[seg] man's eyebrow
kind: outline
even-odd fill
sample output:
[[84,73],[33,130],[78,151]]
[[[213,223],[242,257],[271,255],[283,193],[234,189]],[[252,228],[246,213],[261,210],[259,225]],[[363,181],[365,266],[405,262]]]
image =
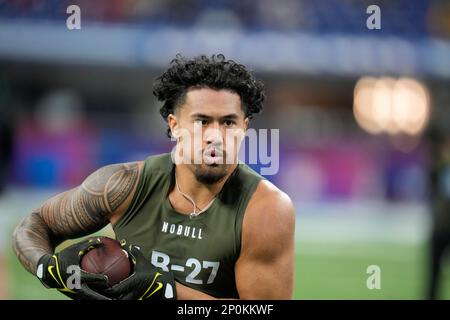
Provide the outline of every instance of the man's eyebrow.
[[231,114],[229,114],[222,117],[221,118],[223,121],[224,119],[231,120],[235,120],[239,118],[239,115],[235,113]]
[[[192,118],[207,119],[211,119],[214,117],[205,114],[199,113],[195,113],[190,116]],[[220,117],[220,120],[228,119],[231,120],[235,120],[239,118],[239,115],[235,113],[231,113],[233,114],[228,114],[224,116]]]
[[213,117],[200,113],[195,113],[193,114],[189,117],[194,118],[210,119]]

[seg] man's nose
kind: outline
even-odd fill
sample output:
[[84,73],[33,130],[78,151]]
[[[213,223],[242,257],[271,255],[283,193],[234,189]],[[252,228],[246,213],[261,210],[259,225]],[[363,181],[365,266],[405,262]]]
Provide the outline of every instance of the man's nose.
[[216,126],[206,129],[204,138],[206,143],[209,144],[222,144],[223,140],[222,133],[219,127],[220,126]]

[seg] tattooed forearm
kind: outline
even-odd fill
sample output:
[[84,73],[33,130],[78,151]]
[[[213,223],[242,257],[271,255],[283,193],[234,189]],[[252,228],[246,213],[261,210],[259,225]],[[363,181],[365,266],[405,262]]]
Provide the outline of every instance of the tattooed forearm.
[[90,234],[102,228],[112,220],[117,218],[124,212],[131,202],[134,193],[141,173],[141,162],[107,166],[98,170],[87,178],[82,185],[76,188],[62,193],[48,200],[37,210],[25,218],[17,227],[13,235],[13,249],[20,261],[28,271],[34,273],[38,261],[43,254],[52,253],[56,245],[67,239],[75,238]]
[[15,230],[13,234],[13,240],[12,242],[14,251],[22,265],[30,272],[34,274],[37,263],[40,257],[45,254],[53,252],[53,246],[49,228],[40,216],[38,210],[25,217]]

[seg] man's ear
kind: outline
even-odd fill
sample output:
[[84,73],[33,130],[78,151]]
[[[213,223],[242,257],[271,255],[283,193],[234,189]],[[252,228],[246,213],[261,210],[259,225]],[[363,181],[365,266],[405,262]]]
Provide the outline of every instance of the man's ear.
[[249,126],[249,121],[250,121],[248,117],[247,116],[244,120],[244,131],[248,131],[247,130]]
[[178,138],[178,121],[177,117],[173,114],[169,114],[168,118],[167,116],[167,121],[172,135],[174,138]]

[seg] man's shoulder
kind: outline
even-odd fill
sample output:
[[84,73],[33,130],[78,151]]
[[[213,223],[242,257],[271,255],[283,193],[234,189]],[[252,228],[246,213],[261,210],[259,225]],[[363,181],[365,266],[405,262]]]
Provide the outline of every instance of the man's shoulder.
[[272,224],[271,221],[281,222],[281,224],[292,224],[295,220],[295,209],[292,201],[288,195],[272,183],[265,179],[260,181],[250,201],[246,211],[246,225],[259,229],[269,228],[276,232],[276,224]]
[[132,176],[137,177],[139,176],[143,166],[143,161],[137,161],[135,162],[131,162],[111,164],[101,167],[95,171],[85,179],[82,185],[85,188],[91,189],[93,191],[102,191],[108,188],[108,185],[114,184],[118,180],[123,179],[124,176]]
[[98,169],[86,178],[83,182],[80,187],[75,189],[81,200],[91,204],[98,204],[99,200],[96,198],[101,197],[103,205],[108,214],[110,222],[114,222],[125,211],[132,199],[141,175],[143,166],[142,162],[132,162],[112,164],[104,166]]
[[252,197],[251,202],[258,203],[267,206],[272,209],[274,209],[280,206],[284,207],[289,206],[293,208],[293,204],[292,201],[288,195],[268,180],[262,179],[258,184],[256,189]]
[[[95,189],[99,190],[104,189],[107,185],[112,183],[114,184],[126,177],[132,178],[137,181],[142,177],[153,172],[170,172],[172,165],[171,153],[164,153],[162,154],[152,155],[143,160],[105,165],[94,172],[85,180],[84,184],[95,186]],[[127,182],[126,178],[123,182]]]
[[265,260],[272,259],[289,247],[294,236],[295,228],[295,210],[292,202],[288,195],[267,180],[261,180],[250,202],[244,217],[242,232],[242,239],[243,246],[242,251],[245,256],[250,255]]

